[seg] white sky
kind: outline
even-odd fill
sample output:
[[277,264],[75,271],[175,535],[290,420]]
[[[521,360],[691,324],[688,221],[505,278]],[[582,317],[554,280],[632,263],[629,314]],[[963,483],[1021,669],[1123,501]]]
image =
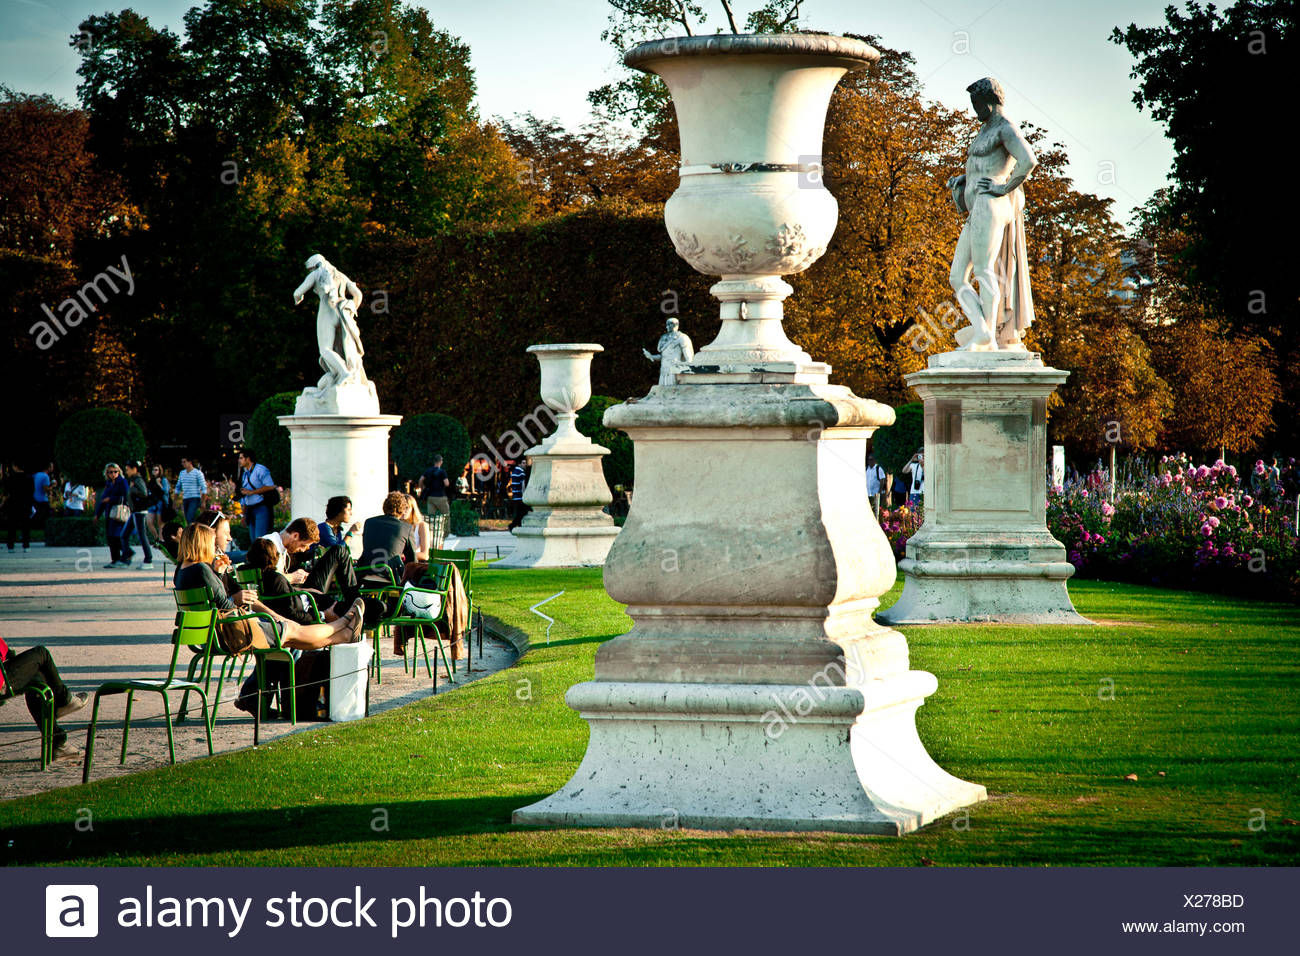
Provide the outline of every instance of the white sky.
[[[1114,213],[1122,223],[1165,182],[1173,154],[1162,128],[1133,106],[1129,53],[1107,40],[1113,26],[1160,24],[1166,0],[806,0],[803,25],[809,29],[877,35],[884,44],[913,53],[925,95],[954,108],[970,109],[964,88],[979,76],[994,75],[1008,91],[1007,114],[1046,128],[1052,139],[1066,144],[1077,188],[1115,199]],[[420,0],[436,25],[469,43],[478,83],[480,112],[486,117],[531,112],[577,127],[590,116],[585,94],[617,75],[618,55],[598,38],[607,21],[607,4],[598,0]],[[0,84],[28,93],[48,93],[74,103],[78,57],[67,41],[85,15],[130,6],[157,25],[180,31],[182,14],[197,0],[0,0]],[[739,22],[761,0],[732,0]],[[717,0],[699,0],[716,22]]]

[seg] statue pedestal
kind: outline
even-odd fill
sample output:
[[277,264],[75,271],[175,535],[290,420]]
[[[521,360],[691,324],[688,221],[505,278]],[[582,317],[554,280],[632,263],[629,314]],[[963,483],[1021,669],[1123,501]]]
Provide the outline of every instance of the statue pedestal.
[[905,380],[923,399],[925,412],[925,511],[923,527],[909,540],[899,568],[906,577],[901,600],[878,617],[892,624],[981,621],[1015,623],[1087,624],[1071,604],[1064,582],[1074,573],[1062,546],[1046,528],[1046,407],[1048,397],[1069,373],[1044,366],[1037,354],[1015,351],[990,352],[951,352],[931,357],[928,369],[907,375]]
[[[293,515],[323,522],[328,499],[339,494],[352,498],[356,520],[363,521],[367,516],[378,514],[383,500],[389,490],[389,468],[388,439],[390,430],[401,422],[401,416],[374,414],[365,415],[317,414],[282,416],[277,420],[291,432],[292,491]],[[353,536],[354,558],[359,554],[360,534]]]
[[494,566],[505,568],[524,568],[598,566],[603,564],[620,529],[614,525],[612,517],[600,510],[612,500],[603,472],[601,458],[609,451],[581,435],[556,443],[553,438],[525,452],[534,462],[523,499],[533,509],[513,532],[516,549]]
[[[572,780],[559,792],[514,814],[515,823],[568,826],[676,826],[708,829],[831,830],[899,835],[985,797],[984,787],[957,779],[933,763],[916,733],[914,712],[937,686],[932,674],[910,670],[905,638],[874,621],[871,614],[895,579],[894,555],[867,505],[864,444],[875,427],[892,421],[892,411],[836,385],[791,383],[657,385],[646,399],[607,410],[605,425],[627,431],[635,441],[637,486],[631,512],[605,563],[604,585],[635,621],[631,632],[599,646],[593,680],[570,688],[565,699],[591,726],[589,747]],[[685,372],[677,380],[687,384],[699,377]]]

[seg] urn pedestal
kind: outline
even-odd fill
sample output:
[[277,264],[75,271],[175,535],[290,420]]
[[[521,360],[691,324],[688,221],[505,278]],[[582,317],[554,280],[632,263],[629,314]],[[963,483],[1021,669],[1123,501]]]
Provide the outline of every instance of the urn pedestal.
[[533,509],[513,532],[516,548],[495,566],[505,568],[601,566],[619,532],[610,515],[601,510],[612,501],[600,459],[610,451],[592,442],[575,428],[576,414],[591,398],[590,365],[594,354],[604,349],[598,344],[534,345],[527,350],[538,357],[541,368],[541,392],[544,403],[556,414],[556,432],[526,452],[534,464],[522,500]]
[[976,622],[1087,624],[1072,606],[1065,584],[1075,569],[1066,560],[1065,547],[1052,537],[1046,526],[1046,408],[1049,395],[1070,373],[1044,366],[1037,354],[1019,351],[951,352],[930,357],[928,369],[908,375],[905,380],[924,401],[925,490],[923,527],[907,542],[905,559],[898,564],[906,579],[901,599],[879,617],[889,623]]
[[703,36],[642,44],[625,61],[663,76],[671,91],[681,130],[683,182],[664,213],[676,250],[699,271],[723,276],[712,292],[721,301],[723,330],[670,385],[657,385],[646,398],[607,409],[605,425],[628,432],[636,450],[636,493],[626,522],[605,563],[605,586],[635,622],[631,631],[597,649],[594,680],[571,687],[565,699],[591,725],[588,749],[572,780],[559,792],[514,814],[517,823],[572,826],[630,826],[905,833],[986,796],[983,787],[950,776],[931,759],[917,733],[914,712],[937,687],[933,675],[910,669],[905,637],[872,619],[880,597],[896,580],[893,554],[866,501],[865,442],[876,427],[893,423],[893,410],[828,383],[829,366],[811,360],[781,330],[782,301],[791,290],[780,276],[805,269],[821,254],[835,226],[836,203],[815,175],[827,102],[839,77],[879,57],[866,43],[837,36]]

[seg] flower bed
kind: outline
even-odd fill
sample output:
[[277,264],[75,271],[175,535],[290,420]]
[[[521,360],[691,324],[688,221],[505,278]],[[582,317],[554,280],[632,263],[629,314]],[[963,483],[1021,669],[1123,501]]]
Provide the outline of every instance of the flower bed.
[[1068,559],[1083,577],[1300,601],[1300,555],[1292,511],[1274,498],[1275,508],[1253,497],[1234,467],[1221,462],[1197,466],[1175,459],[1162,459],[1159,473],[1117,487],[1114,505],[1095,490],[1077,488],[1049,494],[1047,516],[1049,531],[1066,546]]

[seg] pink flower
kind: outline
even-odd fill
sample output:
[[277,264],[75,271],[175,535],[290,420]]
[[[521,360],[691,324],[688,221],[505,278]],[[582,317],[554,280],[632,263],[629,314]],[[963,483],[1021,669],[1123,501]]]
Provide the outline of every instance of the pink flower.
[[1189,495],[1193,494],[1193,489],[1190,485],[1186,485],[1183,490],[1185,494]]
[[1213,529],[1210,524],[1206,523],[1207,524],[1203,524],[1200,530],[1203,535],[1208,536],[1213,533]]
[[1196,477],[1203,478],[1210,476],[1210,467],[1203,465],[1196,468]]
[[1262,460],[1257,460],[1254,469],[1255,475],[1263,475],[1265,472],[1265,466]]
[[1101,510],[1103,515],[1108,516],[1108,517],[1114,515],[1116,509],[1108,502],[1103,502]]
[[1217,528],[1220,524],[1220,519],[1214,516],[1210,516],[1207,520],[1208,525],[1213,528]]
[[1235,466],[1228,465],[1227,469],[1228,473],[1234,478],[1236,478],[1238,473]]
[[1242,502],[1243,506],[1248,508],[1253,505],[1253,498],[1249,495],[1243,495]]
[[1229,501],[1225,496],[1217,496],[1214,500],[1214,506],[1219,509],[1227,508]]

